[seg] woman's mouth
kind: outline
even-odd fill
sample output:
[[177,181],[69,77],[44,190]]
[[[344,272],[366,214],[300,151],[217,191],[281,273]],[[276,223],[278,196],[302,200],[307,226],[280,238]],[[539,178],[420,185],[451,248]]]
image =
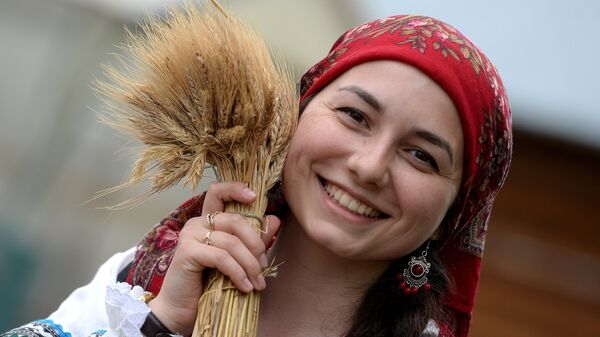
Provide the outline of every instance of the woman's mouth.
[[321,180],[324,189],[329,196],[341,206],[346,209],[352,213],[370,218],[382,218],[387,217],[385,214],[371,207],[356,199],[346,192],[340,188],[324,180]]

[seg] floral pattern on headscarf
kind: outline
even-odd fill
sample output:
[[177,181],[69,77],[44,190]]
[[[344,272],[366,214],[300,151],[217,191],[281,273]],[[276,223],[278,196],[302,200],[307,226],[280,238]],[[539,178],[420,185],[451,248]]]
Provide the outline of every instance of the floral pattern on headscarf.
[[[455,289],[446,296],[445,302],[453,315],[449,322],[439,322],[441,336],[467,337],[477,287],[488,222],[494,200],[506,177],[510,163],[512,151],[512,131],[510,110],[505,90],[497,71],[485,55],[469,40],[454,28],[436,19],[422,16],[393,16],[373,21],[349,30],[336,41],[328,55],[304,74],[299,83],[301,102],[313,95],[350,68],[361,63],[384,59],[407,63],[419,69],[439,84],[453,100],[460,117],[465,142],[463,180],[460,193],[446,216],[442,238],[446,242],[439,254],[455,284]],[[127,277],[128,282],[155,293],[159,292],[178,240],[178,233],[189,218],[200,215],[203,199],[203,194],[186,202],[151,230],[141,242]],[[268,209],[277,211],[277,206],[273,202]]]
[[[462,189],[462,195],[457,198],[458,207],[449,225],[453,233],[464,232],[462,249],[478,256],[482,255],[487,220],[495,196],[506,176],[510,162],[512,143],[510,113],[504,88],[495,68],[473,43],[452,27],[436,19],[420,16],[394,16],[381,19],[359,26],[348,31],[337,40],[327,57],[310,69],[302,78],[300,84],[300,93],[303,99],[315,93],[349,68],[360,63],[381,59],[393,59],[412,64],[432,77],[446,90],[448,86],[453,85],[461,87],[461,83],[443,83],[443,76],[431,76],[431,72],[437,71],[440,64],[458,69],[461,74],[468,72],[463,63],[468,62],[472,72],[466,76],[479,79],[481,88],[461,88],[467,93],[485,97],[489,104],[457,104],[455,94],[449,93],[460,112],[464,130],[465,126],[478,129],[472,131],[472,137],[465,140],[470,143],[472,151],[466,153],[467,170]],[[477,114],[478,124],[468,124],[463,121]],[[433,60],[428,62],[418,62],[419,58]],[[322,76],[331,72],[336,76]],[[336,69],[341,60],[344,64]],[[382,46],[387,49],[381,53]]]
[[361,63],[378,60],[394,60],[414,66],[439,84],[453,101],[460,116],[464,139],[464,154],[463,179],[460,192],[442,224],[442,246],[440,256],[455,284],[454,292],[447,294],[445,302],[455,312],[456,335],[466,337],[478,282],[488,223],[494,200],[506,178],[512,156],[512,120],[506,92],[496,69],[490,61],[468,38],[451,26],[434,18],[422,16],[392,16],[370,22],[348,30],[335,42],[328,55],[304,74],[299,85],[301,102],[314,95],[346,71]]
[[129,269],[126,281],[132,285],[137,285],[155,294],[158,294],[162,285],[164,278],[174,255],[179,239],[179,233],[189,219],[193,217],[200,216],[205,194],[201,194],[188,200],[172,212],[165,218],[153,227],[145,236],[138,245],[134,259]]

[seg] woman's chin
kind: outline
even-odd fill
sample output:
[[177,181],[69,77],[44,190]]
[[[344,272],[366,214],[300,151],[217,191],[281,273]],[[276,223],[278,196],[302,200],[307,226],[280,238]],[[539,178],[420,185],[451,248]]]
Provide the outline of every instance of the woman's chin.
[[360,247],[360,240],[334,224],[321,222],[317,228],[307,228],[307,236],[316,244],[329,253],[334,255],[339,258],[344,259],[361,259],[365,252]]

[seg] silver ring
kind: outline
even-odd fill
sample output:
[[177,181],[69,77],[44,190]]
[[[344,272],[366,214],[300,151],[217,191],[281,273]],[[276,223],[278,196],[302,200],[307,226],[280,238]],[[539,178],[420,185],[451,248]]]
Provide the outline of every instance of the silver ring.
[[205,237],[202,242],[203,243],[209,246],[212,246],[211,235],[213,231],[211,230],[210,230],[206,233]]

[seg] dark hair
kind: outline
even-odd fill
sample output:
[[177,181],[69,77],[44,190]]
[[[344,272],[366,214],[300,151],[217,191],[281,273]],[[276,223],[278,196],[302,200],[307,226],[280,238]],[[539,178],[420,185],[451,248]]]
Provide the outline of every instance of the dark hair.
[[418,293],[405,295],[400,288],[396,275],[406,267],[411,256],[418,255],[422,251],[423,247],[408,255],[393,262],[367,291],[352,318],[349,329],[344,337],[421,337],[430,319],[447,322],[441,301],[443,294],[448,290],[450,282],[437,254],[433,244],[428,252],[427,259],[432,264],[427,278],[431,288],[428,292],[421,288]]
[[316,95],[316,93],[314,93],[310,95],[302,101],[300,102],[299,107],[299,114],[301,114]]
[[[430,319],[447,322],[441,301],[443,296],[450,287],[450,281],[442,264],[437,255],[438,248],[435,241],[430,241],[430,247],[427,258],[431,265],[427,280],[431,284],[431,288],[428,292],[421,289],[417,294],[405,295],[400,288],[396,275],[407,267],[410,257],[420,253],[425,248],[426,242],[413,253],[394,261],[366,292],[351,320],[349,329],[343,337],[421,337]],[[316,95],[316,92],[302,101],[299,107],[300,115]],[[441,226],[445,228],[446,218]]]

